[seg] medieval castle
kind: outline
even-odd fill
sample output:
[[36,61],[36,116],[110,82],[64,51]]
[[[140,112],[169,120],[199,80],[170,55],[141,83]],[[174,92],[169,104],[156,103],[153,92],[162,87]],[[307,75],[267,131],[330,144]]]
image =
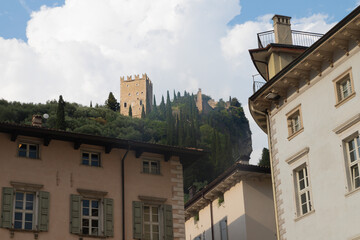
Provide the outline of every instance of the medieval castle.
[[[120,77],[120,113],[128,117],[130,108],[131,107],[132,116],[140,119],[143,109],[146,114],[152,110],[153,102],[153,88],[152,83],[146,73],[141,76],[141,78],[137,75],[135,75],[133,80],[132,76],[127,76],[127,79],[125,81],[125,77]],[[203,101],[203,98],[200,87],[196,96],[196,105],[200,113],[201,112],[207,113],[216,107],[217,102],[210,98],[208,101]],[[227,108],[231,103],[225,102]]]

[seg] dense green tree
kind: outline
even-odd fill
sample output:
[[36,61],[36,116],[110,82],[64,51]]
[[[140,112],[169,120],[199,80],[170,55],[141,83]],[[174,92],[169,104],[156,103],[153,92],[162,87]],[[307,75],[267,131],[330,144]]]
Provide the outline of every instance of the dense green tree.
[[119,105],[119,104],[114,96],[112,92],[110,92],[107,100],[105,101],[105,105],[110,109],[114,111],[119,111],[120,106]]
[[66,130],[65,113],[65,103],[63,99],[62,95],[60,95],[59,98],[57,110],[56,115],[56,128],[62,130]]
[[130,104],[129,107],[129,114],[128,112],[129,117],[132,117],[132,108]]
[[267,148],[263,148],[262,153],[262,155],[260,159],[259,158],[259,162],[258,165],[261,166],[270,167],[270,161],[269,150]]

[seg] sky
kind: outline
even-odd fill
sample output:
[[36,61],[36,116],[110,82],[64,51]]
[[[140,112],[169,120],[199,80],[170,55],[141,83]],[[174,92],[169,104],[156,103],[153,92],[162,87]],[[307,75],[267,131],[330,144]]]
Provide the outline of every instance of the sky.
[[248,109],[248,99],[252,94],[252,75],[257,73],[250,59],[248,49],[257,48],[256,33],[273,29],[271,19],[274,14],[291,16],[292,29],[297,30],[322,33],[327,31],[359,5],[359,0],[343,0],[292,1],[278,0],[272,1],[260,0],[105,0],[0,0],[0,97],[9,101],[32,102],[37,103],[55,99],[62,95],[65,101],[89,105],[91,101],[95,103],[104,104],[109,92],[113,92],[116,98],[120,100],[120,76],[147,73],[153,83],[153,87],[158,103],[162,95],[166,96],[166,91],[187,91],[195,94],[200,87],[204,93],[216,100],[236,97],[242,103],[251,127],[253,143],[253,151],[250,162],[256,164],[261,155],[262,148],[267,146],[267,137],[253,121]]

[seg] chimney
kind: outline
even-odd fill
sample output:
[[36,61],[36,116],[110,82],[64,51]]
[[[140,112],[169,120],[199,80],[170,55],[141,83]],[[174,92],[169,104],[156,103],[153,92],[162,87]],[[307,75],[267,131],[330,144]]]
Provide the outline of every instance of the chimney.
[[32,126],[38,127],[42,127],[42,116],[40,115],[33,115],[32,120]]
[[279,15],[274,15],[273,19],[274,31],[275,39],[275,43],[283,44],[287,44],[291,45],[293,44],[292,39],[291,25],[290,21],[291,17]]

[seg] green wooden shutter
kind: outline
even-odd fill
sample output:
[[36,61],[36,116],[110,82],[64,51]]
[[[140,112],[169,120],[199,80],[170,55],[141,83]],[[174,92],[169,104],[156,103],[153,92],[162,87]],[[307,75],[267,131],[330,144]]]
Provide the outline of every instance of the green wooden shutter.
[[14,190],[13,188],[5,187],[3,188],[2,189],[2,199],[1,218],[1,227],[4,228],[12,228],[12,224],[13,206]]
[[172,206],[170,205],[163,205],[164,223],[164,230],[165,240],[172,240],[173,238],[173,221],[172,210]]
[[113,214],[113,199],[104,198],[104,235],[107,237],[113,237],[114,233]]
[[38,229],[41,231],[48,231],[49,219],[49,212],[50,196],[49,192],[45,192],[41,191],[39,193],[39,199],[38,218]]
[[142,237],[143,219],[142,209],[143,205],[142,202],[133,201],[133,238],[136,239],[141,239]]
[[74,234],[80,234],[81,232],[81,196],[77,195],[71,195],[70,208],[70,232]]

